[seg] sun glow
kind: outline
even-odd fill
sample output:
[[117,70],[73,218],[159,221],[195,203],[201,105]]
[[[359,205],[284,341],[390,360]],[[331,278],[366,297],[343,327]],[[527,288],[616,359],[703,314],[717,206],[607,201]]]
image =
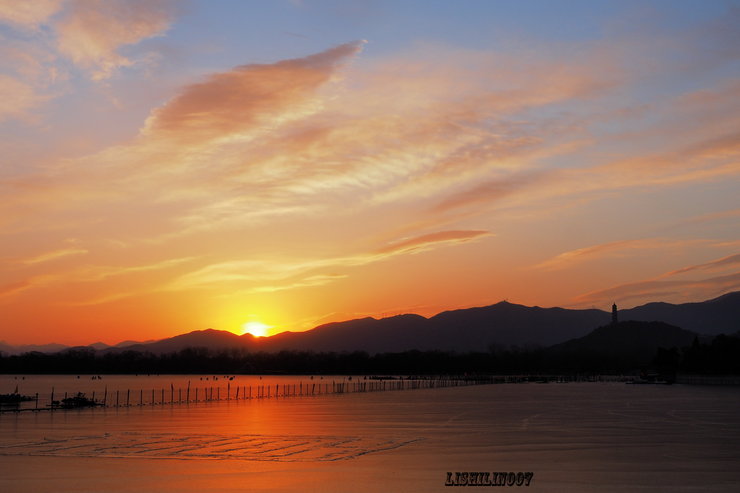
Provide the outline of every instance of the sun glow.
[[272,327],[257,321],[250,321],[242,325],[243,331],[245,333],[249,333],[256,337],[263,337],[267,335],[267,330]]

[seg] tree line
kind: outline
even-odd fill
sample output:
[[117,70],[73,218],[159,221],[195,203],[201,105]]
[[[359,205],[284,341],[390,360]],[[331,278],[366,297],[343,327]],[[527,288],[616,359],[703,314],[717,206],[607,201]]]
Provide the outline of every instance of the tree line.
[[0,355],[0,373],[9,374],[268,374],[353,374],[380,375],[384,374],[433,375],[551,373],[628,373],[648,367],[677,372],[717,374],[740,374],[740,337],[720,335],[707,344],[695,339],[692,345],[684,348],[659,348],[652,359],[643,360],[628,353],[601,351],[556,351],[551,348],[490,347],[488,352],[459,353],[440,351],[412,351],[372,354],[362,351],[342,352],[283,351],[272,353],[236,349],[215,351],[204,348],[189,348],[167,354],[134,351],[98,352],[90,348],[77,348],[51,354],[32,352],[19,355]]

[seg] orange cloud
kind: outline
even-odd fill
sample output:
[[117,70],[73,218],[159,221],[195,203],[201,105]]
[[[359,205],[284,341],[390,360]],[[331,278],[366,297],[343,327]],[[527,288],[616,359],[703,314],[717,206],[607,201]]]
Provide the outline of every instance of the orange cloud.
[[39,95],[32,86],[12,77],[0,74],[0,92],[3,96],[0,99],[0,122],[11,118],[20,119],[28,119],[28,112],[44,102],[47,98]]
[[230,137],[261,126],[270,126],[290,118],[290,114],[304,115],[311,112],[310,102],[318,88],[330,80],[338,67],[360,51],[362,42],[354,42],[338,46],[321,53],[298,59],[281,61],[273,64],[240,66],[230,71],[211,75],[203,82],[188,86],[180,94],[152,113],[142,134],[173,139],[188,143],[221,139],[226,140]]
[[19,1],[9,0],[0,2],[0,22],[6,22],[29,29],[37,29],[42,24],[46,23],[47,20],[61,9],[63,0],[45,0]]
[[574,263],[585,260],[598,260],[607,256],[624,255],[626,251],[673,248],[678,247],[684,247],[689,244],[704,243],[704,240],[673,240],[654,238],[651,239],[623,240],[581,248],[565,252],[538,264],[534,265],[532,269],[544,269],[549,270],[567,267]]
[[547,171],[522,173],[495,180],[491,180],[450,196],[432,208],[432,212],[437,213],[443,213],[453,209],[471,206],[483,203],[489,204],[503,199],[516,193],[521,192],[530,186],[547,179],[552,173]]
[[73,255],[77,255],[89,253],[86,249],[72,248],[68,248],[70,249],[65,249],[48,252],[28,259],[23,260],[22,263],[27,264],[37,264],[50,261],[56,259]]
[[352,267],[366,265],[399,255],[415,253],[437,247],[461,244],[492,235],[488,231],[443,231],[403,240],[370,253],[317,259],[286,259],[268,258],[248,260],[238,260],[208,265],[179,277],[170,285],[171,289],[176,290],[211,287],[216,286],[221,287],[226,283],[259,283],[265,281],[283,280],[303,276],[298,280],[282,285],[258,285],[247,292],[262,292],[275,291],[313,285],[321,285],[347,276],[340,274],[319,274],[307,276],[304,274],[327,268]]
[[689,272],[699,270],[710,270],[732,266],[736,264],[740,264],[740,254],[735,254],[710,262],[702,264],[690,266],[675,270],[667,273],[660,277],[670,277],[675,276]]
[[383,255],[405,253],[415,253],[426,249],[434,245],[445,244],[458,244],[481,238],[487,236],[491,236],[491,232],[485,231],[474,230],[472,231],[445,231],[432,233],[401,241],[378,250],[378,253]]
[[144,39],[160,35],[168,29],[174,17],[176,3],[171,0],[71,0],[63,18],[56,25],[58,36],[58,48],[61,53],[68,57],[76,64],[91,71],[93,80],[102,80],[110,77],[119,68],[133,65],[135,61],[120,54],[117,50],[123,46],[136,44]]
[[696,280],[679,280],[673,281],[651,280],[642,281],[620,285],[608,289],[596,291],[584,294],[574,299],[575,303],[580,306],[597,305],[604,305],[614,301],[619,302],[633,299],[648,300],[660,299],[675,302],[685,302],[712,298],[728,292],[740,289],[740,273],[734,273],[728,275]]
[[0,286],[0,297],[11,295],[29,288],[34,284],[31,280],[22,280]]
[[[665,301],[679,302],[709,298],[740,288],[740,273],[736,271],[740,263],[740,254],[734,254],[708,262],[689,266],[667,272],[654,278],[620,285],[584,294],[575,298],[575,302],[580,305],[585,305],[606,303],[612,300],[647,299],[657,299],[663,295]],[[679,279],[686,274],[704,271],[724,271],[724,275],[700,279]]]

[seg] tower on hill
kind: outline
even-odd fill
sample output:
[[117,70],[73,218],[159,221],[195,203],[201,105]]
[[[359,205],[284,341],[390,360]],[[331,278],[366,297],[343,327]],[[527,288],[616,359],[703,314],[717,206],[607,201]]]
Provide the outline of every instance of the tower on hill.
[[618,323],[618,311],[616,303],[614,303],[612,307],[612,324],[615,325]]

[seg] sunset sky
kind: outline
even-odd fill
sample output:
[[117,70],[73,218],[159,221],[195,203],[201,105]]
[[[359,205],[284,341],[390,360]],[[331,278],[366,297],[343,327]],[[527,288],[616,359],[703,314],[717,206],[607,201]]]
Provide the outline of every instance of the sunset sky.
[[269,333],[307,329],[330,321],[413,312],[428,316],[447,310],[507,301],[529,305],[610,309],[612,301],[625,308],[653,301],[703,301],[740,287],[740,1],[512,1],[194,0],[190,1],[0,0],[0,340],[13,344],[58,342],[68,344],[158,339],[208,327],[236,332],[270,325]]

